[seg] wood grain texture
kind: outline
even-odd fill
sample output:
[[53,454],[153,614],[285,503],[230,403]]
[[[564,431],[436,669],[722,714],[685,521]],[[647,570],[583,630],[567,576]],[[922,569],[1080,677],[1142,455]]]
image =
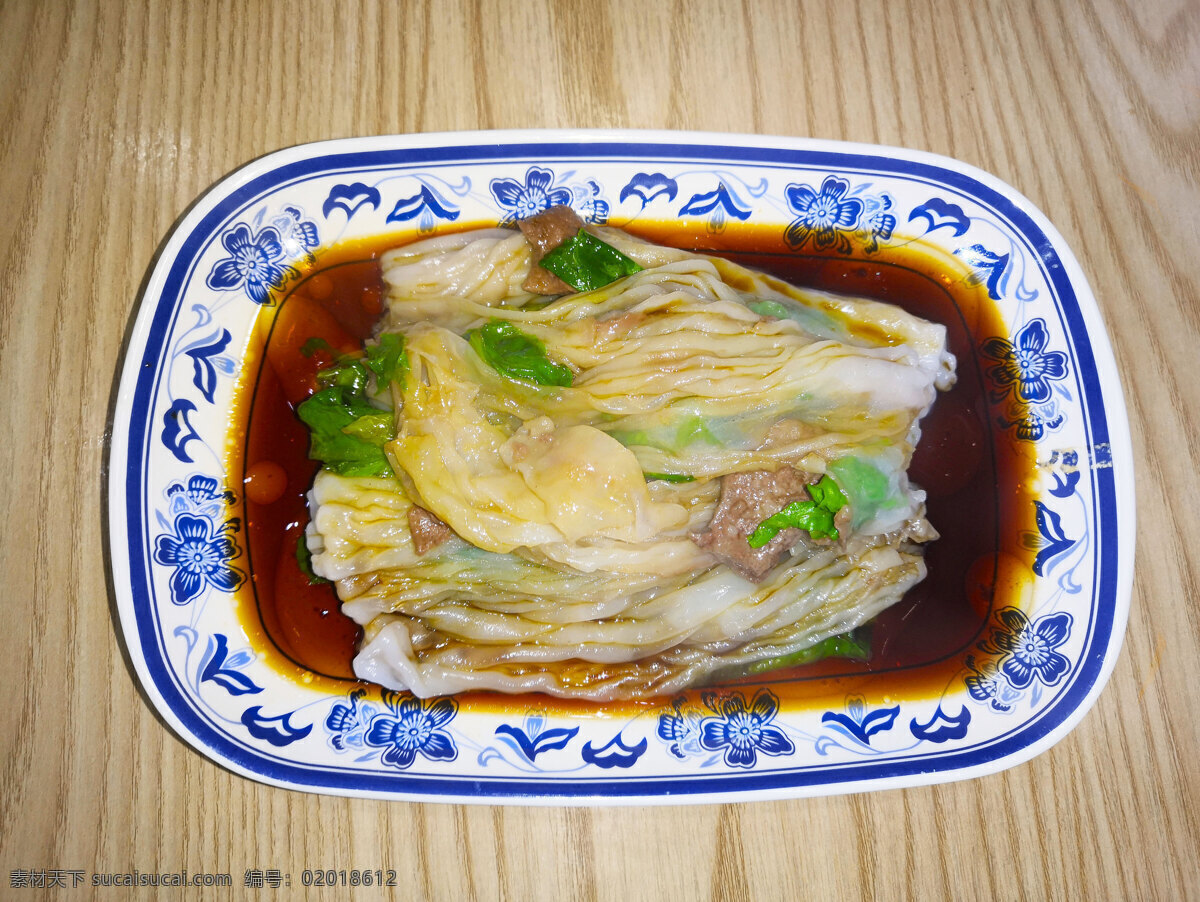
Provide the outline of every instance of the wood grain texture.
[[[36,891],[8,888],[14,868],[229,871],[234,890],[189,890],[186,898],[297,897],[239,886],[245,868],[392,867],[401,875],[397,899],[1156,899],[1200,898],[1200,481],[1195,439],[1200,427],[1200,283],[1200,6],[1193,0],[931,3],[533,0],[529,2],[35,2],[0,3],[0,437],[0,568],[8,652],[0,665],[0,897],[35,898]],[[954,156],[1013,183],[1056,223],[1088,274],[1108,325],[1127,393],[1137,463],[1139,538],[1136,584],[1126,642],[1108,688],[1078,728],[1045,755],[995,776],[930,788],[752,805],[582,810],[377,803],[283,792],[234,776],[193,752],[164,727],[140,695],[118,647],[105,578],[101,483],[113,373],[139,287],[161,239],[194,196],[243,162],[277,148],[325,138],[403,132],[540,126],[672,128],[807,136],[907,146]]]

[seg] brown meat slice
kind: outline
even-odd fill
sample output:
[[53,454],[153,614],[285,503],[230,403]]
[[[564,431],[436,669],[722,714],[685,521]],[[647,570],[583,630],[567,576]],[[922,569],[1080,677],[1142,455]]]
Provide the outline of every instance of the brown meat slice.
[[792,502],[810,500],[805,487],[819,480],[786,465],[778,471],[754,471],[729,474],[722,477],[719,503],[706,529],[691,536],[695,543],[751,581],[759,582],[774,568],[803,535],[801,530],[794,528],[783,529],[770,542],[758,549],[751,548],[747,540],[761,522]]
[[560,205],[518,222],[518,226],[532,248],[532,267],[522,287],[531,293],[554,295],[570,293],[576,290],[553,273],[539,265],[541,259],[552,250],[577,233],[585,224],[570,206]]
[[454,535],[453,530],[437,516],[424,508],[414,505],[408,509],[408,523],[414,547],[418,555],[422,555],[442,544]]

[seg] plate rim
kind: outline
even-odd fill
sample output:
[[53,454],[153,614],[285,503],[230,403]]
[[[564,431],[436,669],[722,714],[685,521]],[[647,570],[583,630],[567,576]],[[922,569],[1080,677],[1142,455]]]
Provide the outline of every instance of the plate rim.
[[[1098,303],[1074,254],[1046,216],[1012,186],[967,163],[923,151],[868,144],[777,136],[649,130],[548,129],[430,133],[346,138],[295,145],[255,158],[224,176],[199,195],[173,225],[156,256],[136,302],[136,313],[119,364],[107,482],[109,554],[121,630],[140,683],[156,710],[181,737],[208,758],[258,782],[315,793],[416,801],[543,804],[663,804],[786,798],[947,782],[997,772],[1037,756],[1069,734],[1095,703],[1111,675],[1122,648],[1132,593],[1136,509],[1132,446],[1120,375]],[[547,161],[561,158],[565,147],[639,146],[642,156],[647,148],[658,146],[711,151],[714,157],[729,149],[854,156],[905,162],[957,175],[995,193],[1026,216],[1046,240],[1043,250],[1052,252],[1074,297],[1093,362],[1100,404],[1088,414],[1103,413],[1112,460],[1114,508],[1122,517],[1104,529],[1115,534],[1115,582],[1110,591],[1096,587],[1114,600],[1109,635],[1090,683],[1070,709],[1048,729],[1012,751],[959,767],[797,784],[746,786],[755,781],[754,774],[695,775],[674,779],[670,785],[735,783],[731,789],[663,791],[647,794],[563,794],[561,785],[551,784],[541,790],[479,795],[405,788],[373,790],[284,780],[250,766],[256,755],[223,753],[186,726],[152,674],[142,644],[145,640],[134,606],[129,499],[129,439],[143,358],[149,353],[160,305],[156,303],[188,237],[226,200],[261,178],[288,165],[349,153],[493,147],[510,151],[525,145],[559,148]],[[1023,721],[1014,739],[1029,733],[1030,721]],[[1039,712],[1037,720],[1062,706],[1062,701]],[[514,781],[497,777],[492,786]],[[885,762],[869,762],[877,770]],[[645,782],[662,781],[658,774]]]

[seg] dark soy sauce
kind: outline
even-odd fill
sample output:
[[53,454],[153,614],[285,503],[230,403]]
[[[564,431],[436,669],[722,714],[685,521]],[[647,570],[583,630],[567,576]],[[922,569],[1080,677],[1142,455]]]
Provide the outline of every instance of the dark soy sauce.
[[[947,327],[950,349],[957,359],[957,385],[939,398],[922,424],[922,438],[911,463],[910,478],[928,492],[928,517],[942,537],[926,547],[927,578],[874,621],[871,632],[872,653],[869,662],[831,660],[753,678],[775,684],[865,675],[933,688],[959,665],[956,655],[973,642],[1004,593],[1019,590],[1006,546],[1032,516],[1029,486],[1032,463],[991,427],[983,375],[975,352],[983,339],[1006,331],[993,303],[965,271],[916,244],[884,248],[871,257],[791,251],[781,245],[778,233],[744,228],[723,236],[665,225],[641,226],[633,230],[653,241],[715,253],[800,286],[887,301]],[[305,495],[318,467],[307,458],[308,433],[292,409],[311,387],[316,371],[332,362],[334,354],[359,347],[381,312],[383,291],[378,256],[397,243],[394,238],[346,245],[323,252],[318,265],[287,291],[273,318],[265,318],[256,346],[250,349],[243,399],[246,425],[232,472],[244,472],[252,598],[243,598],[244,622],[276,665],[310,679],[353,680],[350,663],[360,636],[359,627],[343,615],[331,584],[310,585],[294,554],[307,520]],[[304,343],[314,336],[324,338],[330,349],[305,352]]]

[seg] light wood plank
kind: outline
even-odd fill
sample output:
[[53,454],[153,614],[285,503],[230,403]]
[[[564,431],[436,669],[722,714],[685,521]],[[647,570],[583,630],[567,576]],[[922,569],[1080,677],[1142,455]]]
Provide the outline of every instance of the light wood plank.
[[[1200,604],[1197,343],[1200,333],[1200,6],[1189,0],[1026,2],[677,2],[576,0],[516,2],[32,2],[0,4],[0,244],[0,471],[10,475],[0,498],[0,559],[9,650],[0,667],[8,698],[0,713],[0,882],[15,868],[230,871],[235,891],[194,891],[187,898],[239,898],[245,868],[278,868],[298,879],[302,868],[396,868],[401,899],[1196,898],[1200,884]],[[248,159],[295,143],[354,135],[528,126],[670,128],[801,135],[908,146],[955,156],[1008,180],[1048,214],[1081,260],[1105,315],[1127,392],[1138,468],[1139,566],[1125,648],[1098,706],[1054,750],[1000,775],[936,787],[780,803],[640,809],[536,809],[379,803],[283,792],[233,776],[190,750],[161,724],[140,695],[118,647],[104,572],[101,483],[112,377],[140,283],[170,225],[197,194]]]

